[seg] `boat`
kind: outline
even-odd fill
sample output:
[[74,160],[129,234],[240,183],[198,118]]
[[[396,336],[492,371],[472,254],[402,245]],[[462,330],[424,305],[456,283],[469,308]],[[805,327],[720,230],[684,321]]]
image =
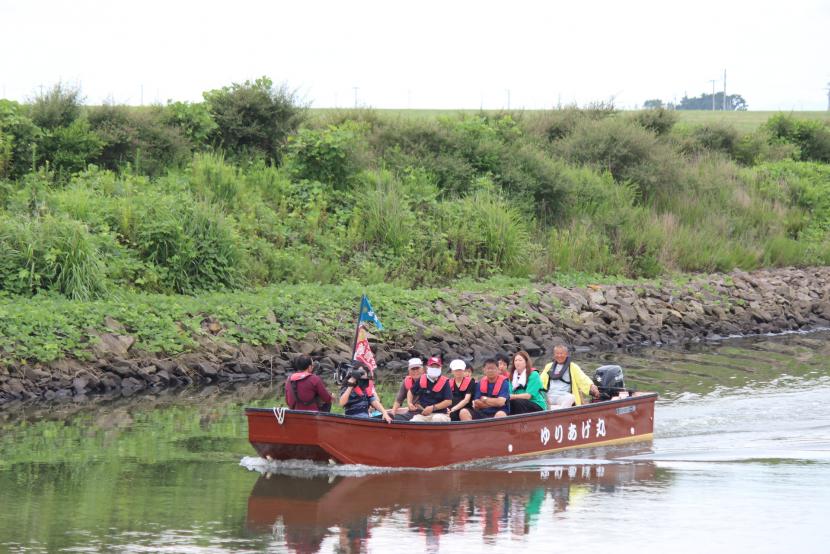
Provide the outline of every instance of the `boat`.
[[284,408],[246,408],[249,441],[260,456],[268,460],[310,460],[341,464],[353,464],[397,468],[435,468],[505,457],[537,455],[571,449],[651,440],[653,436],[654,406],[658,394],[638,392],[627,397],[585,404],[565,409],[552,410],[480,420],[444,423],[397,421],[387,423],[379,419],[359,418],[330,413],[291,410]]

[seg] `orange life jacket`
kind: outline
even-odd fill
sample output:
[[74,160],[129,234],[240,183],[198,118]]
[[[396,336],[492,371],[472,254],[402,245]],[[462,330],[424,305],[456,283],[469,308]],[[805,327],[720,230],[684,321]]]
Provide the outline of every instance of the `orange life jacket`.
[[493,389],[492,395],[488,393],[488,388],[489,382],[487,377],[482,378],[480,382],[480,391],[482,395],[495,397],[499,395],[499,391],[500,391],[503,384],[506,380],[506,376],[500,375],[497,379]]
[[411,376],[407,376],[404,381],[404,385],[406,389],[407,390],[411,390],[412,386],[413,386],[414,382],[413,378]]
[[[466,392],[469,386],[472,379],[471,377],[465,377],[460,385],[458,385],[458,389],[462,392]],[[450,381],[452,391],[456,391],[456,382],[454,379]]]
[[[444,376],[440,376],[437,380],[435,384],[432,388],[433,392],[439,392],[442,390],[448,379]],[[419,385],[422,390],[428,388],[428,380],[426,375],[421,375]]]
[[289,380],[293,382],[302,380],[303,379],[310,376],[310,374],[306,372],[296,372],[289,377]]
[[361,387],[357,386],[353,387],[353,392],[361,396],[372,397],[375,393],[374,386],[371,380],[365,391]]

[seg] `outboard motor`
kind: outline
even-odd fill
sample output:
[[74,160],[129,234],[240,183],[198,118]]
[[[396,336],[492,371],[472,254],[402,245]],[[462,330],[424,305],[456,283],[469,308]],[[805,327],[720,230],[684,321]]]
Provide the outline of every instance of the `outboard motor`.
[[594,383],[599,390],[600,394],[599,401],[609,400],[621,392],[626,391],[622,367],[618,365],[605,365],[596,369],[594,377]]

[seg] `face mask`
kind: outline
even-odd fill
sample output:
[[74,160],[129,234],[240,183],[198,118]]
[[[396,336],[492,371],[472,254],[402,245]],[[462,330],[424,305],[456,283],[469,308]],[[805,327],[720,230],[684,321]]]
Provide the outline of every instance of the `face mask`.
[[442,372],[440,367],[428,367],[427,370],[427,375],[430,379],[434,380],[441,376],[441,372]]

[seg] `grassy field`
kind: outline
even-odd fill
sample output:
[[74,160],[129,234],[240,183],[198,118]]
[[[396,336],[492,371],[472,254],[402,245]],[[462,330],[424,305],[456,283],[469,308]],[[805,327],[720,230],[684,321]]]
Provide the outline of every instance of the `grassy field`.
[[[681,123],[696,125],[715,122],[729,124],[741,133],[748,133],[756,129],[774,115],[778,113],[790,113],[798,118],[820,120],[830,123],[830,111],[800,111],[796,112],[760,111],[730,112],[697,110],[683,110],[677,112]],[[480,110],[437,110],[415,109],[372,109],[378,113],[384,115],[399,116],[403,118],[416,118],[427,119],[442,116],[451,116],[463,114],[477,114]],[[321,116],[338,112],[349,111],[348,109],[319,108],[310,110],[313,115]],[[526,110],[522,111],[514,110],[514,113],[538,114],[548,110]],[[486,113],[493,114],[502,113],[498,110],[485,110]],[[620,113],[633,113],[633,111],[621,111]]]

